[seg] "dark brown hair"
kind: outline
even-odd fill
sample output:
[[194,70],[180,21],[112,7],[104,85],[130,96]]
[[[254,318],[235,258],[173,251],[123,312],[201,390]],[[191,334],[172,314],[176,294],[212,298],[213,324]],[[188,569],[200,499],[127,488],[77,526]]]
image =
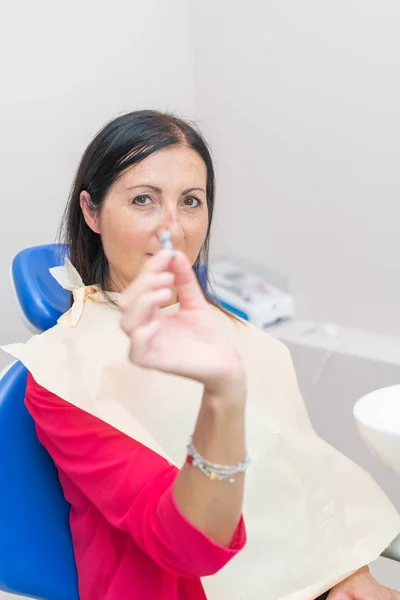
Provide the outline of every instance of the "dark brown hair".
[[[109,265],[103,249],[101,236],[93,231],[86,223],[80,205],[80,195],[82,191],[88,191],[94,208],[100,210],[109,189],[119,176],[128,168],[139,163],[153,153],[169,146],[185,145],[198,153],[206,164],[207,176],[206,192],[209,220],[207,234],[198,257],[193,267],[199,282],[201,270],[209,289],[208,272],[209,245],[215,198],[215,177],[213,163],[209,149],[204,139],[194,126],[176,116],[151,110],[142,110],[125,114],[108,123],[94,138],[87,148],[82,158],[75,177],[60,229],[60,239],[69,246],[71,261],[80,274],[85,285],[99,284],[105,292],[109,283]],[[212,298],[203,284],[204,294],[209,302],[225,312]]]

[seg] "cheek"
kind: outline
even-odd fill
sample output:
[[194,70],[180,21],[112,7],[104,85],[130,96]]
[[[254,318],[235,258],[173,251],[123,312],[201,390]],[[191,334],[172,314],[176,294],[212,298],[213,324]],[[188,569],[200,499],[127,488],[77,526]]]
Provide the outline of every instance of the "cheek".
[[110,212],[108,215],[105,211],[101,224],[101,232],[104,249],[108,259],[111,263],[115,262],[122,263],[126,261],[133,262],[136,256],[146,245],[151,234],[151,228],[146,226],[141,220],[134,220],[128,211],[122,211],[117,214]]
[[205,239],[207,233],[208,225],[208,219],[205,215],[205,217],[201,219],[196,219],[191,222],[187,223],[186,228],[187,252],[191,255],[190,258],[194,261]]
[[207,234],[208,224],[208,215],[209,214],[205,213],[200,217],[192,220],[194,221],[189,225],[191,235],[198,240],[203,240]]

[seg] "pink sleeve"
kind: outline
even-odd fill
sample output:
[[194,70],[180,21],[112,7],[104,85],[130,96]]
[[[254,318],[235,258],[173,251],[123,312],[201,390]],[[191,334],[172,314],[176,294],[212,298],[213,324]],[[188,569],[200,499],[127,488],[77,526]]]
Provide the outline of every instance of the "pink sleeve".
[[128,533],[142,550],[147,554],[162,568],[177,576],[186,577],[202,577],[217,572],[238,552],[244,547],[246,540],[245,528],[242,518],[229,548],[218,545],[189,522],[180,511],[174,499],[173,486],[178,470],[159,455],[100,420],[57,397],[40,386],[29,375],[26,396],[26,405],[36,423],[39,439],[52,457],[60,472],[66,475],[96,507],[113,526]]

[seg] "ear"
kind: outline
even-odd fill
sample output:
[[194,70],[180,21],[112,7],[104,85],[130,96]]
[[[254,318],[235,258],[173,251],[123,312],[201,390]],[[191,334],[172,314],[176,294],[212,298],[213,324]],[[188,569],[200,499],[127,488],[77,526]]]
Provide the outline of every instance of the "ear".
[[82,191],[80,195],[80,206],[86,223],[95,233],[100,234],[99,216],[98,212],[92,204],[91,200],[90,195],[87,191]]

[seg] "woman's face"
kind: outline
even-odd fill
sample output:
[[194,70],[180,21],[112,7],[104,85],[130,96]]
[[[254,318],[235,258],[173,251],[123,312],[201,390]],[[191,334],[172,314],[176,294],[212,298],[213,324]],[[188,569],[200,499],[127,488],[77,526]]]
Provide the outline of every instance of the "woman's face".
[[90,196],[84,191],[81,195],[81,205],[87,224],[97,233],[101,235],[104,251],[109,263],[111,280],[110,288],[115,291],[122,291],[136,278],[148,257],[156,253],[162,248],[158,237],[165,229],[171,232],[171,240],[175,247],[185,253],[191,264],[195,262],[207,233],[208,225],[208,211],[206,197],[207,170],[202,158],[193,150],[184,146],[174,146],[154,153],[138,164],[128,169],[124,173],[110,188],[99,213],[90,210],[88,202]]

